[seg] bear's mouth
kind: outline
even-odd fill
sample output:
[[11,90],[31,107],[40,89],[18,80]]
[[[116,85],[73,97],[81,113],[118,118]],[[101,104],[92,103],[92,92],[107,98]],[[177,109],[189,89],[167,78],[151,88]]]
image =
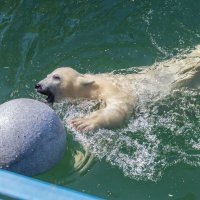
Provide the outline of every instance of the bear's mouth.
[[55,95],[54,97],[53,93],[48,93],[47,98],[46,97],[47,102],[53,104],[54,103]]
[[45,89],[41,89],[43,88],[36,85],[35,88],[37,92],[46,96],[47,96],[46,101],[49,103],[53,104],[55,100],[55,95],[49,90],[47,89],[43,90]]

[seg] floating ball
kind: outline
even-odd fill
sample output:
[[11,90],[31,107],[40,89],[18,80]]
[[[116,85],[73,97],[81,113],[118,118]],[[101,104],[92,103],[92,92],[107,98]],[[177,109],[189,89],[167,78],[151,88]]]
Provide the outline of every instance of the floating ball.
[[55,165],[61,158],[63,154],[65,149],[66,139],[66,135],[64,127],[56,113],[47,105],[38,101],[30,99],[15,99],[0,105],[0,168],[5,169],[22,174],[31,176],[39,174],[49,169]]

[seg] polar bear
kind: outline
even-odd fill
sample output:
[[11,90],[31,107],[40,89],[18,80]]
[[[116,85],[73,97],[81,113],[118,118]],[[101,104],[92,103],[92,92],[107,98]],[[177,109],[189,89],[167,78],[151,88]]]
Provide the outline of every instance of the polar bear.
[[66,98],[70,98],[75,99],[80,98],[89,99],[98,99],[101,103],[101,108],[93,112],[88,116],[74,119],[71,122],[71,126],[78,131],[85,132],[91,131],[102,128],[112,128],[120,126],[132,113],[133,115],[139,101],[141,104],[146,98],[149,101],[154,101],[171,93],[174,89],[178,89],[182,87],[195,88],[200,88],[200,46],[198,46],[189,55],[182,55],[182,57],[170,59],[170,60],[155,64],[151,67],[144,70],[136,74],[82,74],[69,67],[62,67],[58,68],[51,73],[44,79],[34,86],[38,92],[47,96],[47,101],[51,103],[60,101]]
[[39,82],[36,86],[37,92],[44,94],[48,96],[47,101],[51,103],[59,101],[66,98],[76,98],[93,99],[97,99],[102,101],[104,105],[101,109],[95,111],[88,116],[84,118],[79,118],[72,120],[72,126],[78,130],[87,132],[88,131],[97,129],[102,128],[110,128],[115,127],[119,125],[133,112],[134,106],[134,95],[130,95],[126,90],[122,90],[118,87],[113,84],[110,80],[102,77],[102,76],[86,74],[85,75],[81,74],[73,69],[68,67],[62,67],[57,69],[50,74],[43,80]]

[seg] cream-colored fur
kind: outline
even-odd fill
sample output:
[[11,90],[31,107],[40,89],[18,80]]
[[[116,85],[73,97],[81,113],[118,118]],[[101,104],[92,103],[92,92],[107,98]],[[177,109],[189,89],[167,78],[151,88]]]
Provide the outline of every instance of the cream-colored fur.
[[156,100],[156,99],[169,94],[173,90],[182,87],[200,88],[200,46],[197,46],[195,50],[181,58],[173,59],[156,64],[150,68],[144,70],[137,74],[118,75],[108,74],[82,74],[68,67],[64,67],[56,69],[37,85],[38,91],[51,97],[52,102],[70,98],[99,99],[102,103],[103,107],[100,109],[93,112],[88,116],[72,120],[71,124],[76,130],[83,131],[89,131],[101,128],[112,128],[120,125],[133,113],[137,103],[141,102],[145,99],[149,99],[149,101]]
[[119,126],[133,111],[134,107],[134,96],[118,87],[110,80],[101,76],[88,74],[83,75],[72,69],[67,67],[63,67],[57,69],[47,76],[48,77],[40,82],[44,89],[45,87],[53,93],[55,97],[55,101],[59,101],[66,98],[76,98],[93,99],[97,99],[104,103],[103,104],[102,108],[98,110],[93,112],[88,116],[83,118],[79,118],[72,120],[71,125],[75,128],[80,131],[88,131],[97,129],[102,128],[110,128]]

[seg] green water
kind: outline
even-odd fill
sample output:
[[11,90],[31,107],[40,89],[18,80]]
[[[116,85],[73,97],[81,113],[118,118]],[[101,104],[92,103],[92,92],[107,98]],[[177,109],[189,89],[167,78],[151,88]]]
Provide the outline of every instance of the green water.
[[[151,65],[156,61],[167,59],[200,43],[200,1],[174,0],[128,0],[124,1],[116,0],[93,1],[71,0],[66,1],[0,0],[0,74],[1,78],[0,87],[0,104],[13,98],[26,97],[40,99],[42,98],[34,92],[34,84],[58,66],[71,66],[83,73],[87,72],[98,73],[122,69],[126,70],[133,66],[137,67]],[[68,133],[68,148],[63,160],[53,169],[37,178],[66,187],[92,194],[108,199],[159,200],[171,199],[182,200],[195,200],[200,199],[200,138],[200,112],[200,96],[198,91],[190,91],[173,94],[155,105],[151,105],[146,114],[131,120],[125,128],[113,131],[98,131],[95,136],[91,135],[81,137],[70,131],[66,124],[66,129]],[[75,111],[68,105],[56,105],[55,109],[63,119],[68,120],[64,112],[72,112],[79,113],[79,107]],[[85,142],[90,146],[89,153],[85,152],[84,148]],[[80,109],[85,108],[83,104]]]

